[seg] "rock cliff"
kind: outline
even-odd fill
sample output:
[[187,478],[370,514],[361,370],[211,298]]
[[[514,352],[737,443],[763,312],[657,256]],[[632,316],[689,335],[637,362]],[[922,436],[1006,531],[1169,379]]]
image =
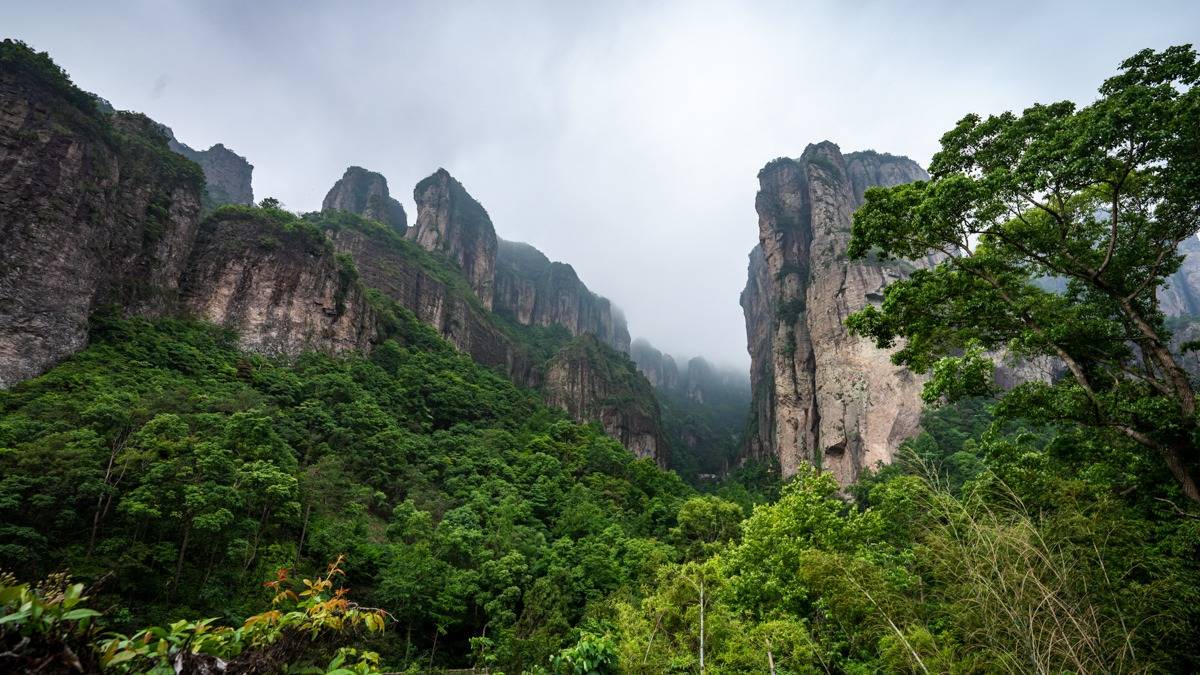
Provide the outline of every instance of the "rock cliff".
[[268,211],[244,207],[222,207],[201,224],[200,215],[206,177],[198,165],[171,150],[165,128],[142,115],[109,112],[91,95],[79,90],[45,54],[37,54],[18,42],[0,41],[0,242],[0,388],[37,375],[86,345],[89,315],[104,306],[132,315],[194,314],[236,329],[245,348],[289,356],[304,350],[366,348],[373,336],[373,319],[351,266],[340,263],[316,228],[296,229],[293,215],[277,212],[288,224],[272,223]]
[[347,168],[342,178],[337,181],[324,198],[321,211],[346,211],[357,214],[389,226],[402,235],[407,231],[407,216],[402,205],[390,195],[386,179],[380,174],[355,166]]
[[1193,236],[1181,243],[1178,252],[1184,257],[1179,269],[1167,279],[1167,284],[1159,288],[1158,295],[1161,309],[1169,317],[1200,316],[1200,240]]
[[784,478],[793,475],[803,461],[830,472],[844,485],[856,480],[862,468],[889,461],[900,442],[917,432],[921,407],[921,379],[890,363],[888,351],[877,349],[867,340],[850,336],[842,323],[849,314],[881,299],[884,286],[906,275],[915,265],[907,262],[881,264],[872,260],[850,261],[846,257],[852,214],[869,186],[894,184],[928,178],[923,169],[907,158],[871,152],[842,154],[836,145],[826,142],[809,146],[799,159],[777,159],[759,172],[760,190],[757,197],[760,243],[750,257],[749,278],[741,300],[747,323],[748,348],[752,359],[752,416],[745,455],[777,458]]
[[204,174],[206,182],[206,192],[203,198],[203,204],[207,210],[226,204],[248,205],[253,203],[252,178],[253,167],[246,159],[219,143],[212,146],[207,150],[197,151],[177,140],[169,128],[164,127],[169,137],[168,143],[171,150],[191,160],[200,166]]
[[663,434],[660,409],[649,382],[642,376],[628,356],[609,347],[589,333],[574,339],[562,348],[547,364],[544,387],[547,404],[563,409],[578,422],[598,421],[608,434],[639,457],[654,459],[659,466],[666,467],[671,459]]
[[574,336],[590,333],[611,347],[627,353],[630,348],[630,337],[623,314],[608,300],[591,292],[569,264],[550,261],[542,252],[528,244],[499,240],[495,276],[494,311],[522,325],[550,326],[555,324],[563,326]]
[[442,254],[459,268],[486,309],[492,309],[494,289],[497,239],[493,225],[485,209],[444,169],[440,169],[432,175],[419,182],[414,190],[414,198],[417,205],[417,220],[406,235],[424,249]]
[[288,213],[277,219],[266,209],[220,209],[203,221],[183,280],[181,309],[187,314],[235,330],[244,349],[272,355],[293,355],[308,351],[369,351],[376,334],[374,314],[352,263],[347,259],[336,259],[333,247],[316,227],[296,227]]
[[498,368],[520,384],[536,386],[541,378],[535,367],[534,357],[521,348],[517,339],[505,333],[475,295],[469,284],[454,270],[393,230],[349,213],[323,213],[315,221],[330,239],[337,250],[352,257],[365,284],[376,289],[416,315],[417,319],[437,330],[441,336],[482,364]]
[[167,150],[167,139],[146,117],[124,113],[107,116],[46,57],[7,40],[0,45],[4,57],[0,75],[0,243],[0,387],[38,374],[86,345],[88,316],[101,305],[118,305],[136,313],[160,314],[171,308],[198,223],[203,177],[197,166]]

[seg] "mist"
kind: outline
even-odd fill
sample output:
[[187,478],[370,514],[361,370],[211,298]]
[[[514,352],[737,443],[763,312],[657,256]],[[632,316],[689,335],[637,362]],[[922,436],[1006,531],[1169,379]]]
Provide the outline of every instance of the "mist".
[[1064,98],[1086,103],[1122,60],[1140,49],[1190,42],[1200,34],[1200,4],[1188,2],[984,3],[787,2],[421,3],[166,2],[70,3],[44,2],[0,5],[0,32],[48,52],[81,87],[172,127],[180,140],[200,150],[220,141],[254,163],[254,196],[279,198],[289,210],[312,211],[349,164],[381,172],[413,217],[412,185],[443,166],[488,209],[500,238],[531,243],[553,259],[571,263],[590,289],[611,299],[627,316],[631,332],[681,360],[701,355],[715,365],[745,369],[749,361],[739,294],[745,283],[747,254],[757,241],[756,172],[775,156],[799,156],[807,143],[830,139],[847,151],[869,149],[906,155],[927,166],[940,136],[967,112],[991,113]]

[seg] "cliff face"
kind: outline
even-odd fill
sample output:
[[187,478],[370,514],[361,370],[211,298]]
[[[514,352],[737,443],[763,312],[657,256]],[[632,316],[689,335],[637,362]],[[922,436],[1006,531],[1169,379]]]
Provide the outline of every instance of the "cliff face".
[[659,466],[666,467],[671,459],[663,436],[660,410],[652,388],[629,358],[598,341],[594,336],[587,334],[574,339],[561,349],[547,364],[544,387],[547,404],[563,409],[578,422],[598,421],[608,434],[639,457],[654,459]]
[[890,352],[876,348],[867,340],[849,336],[843,322],[849,314],[881,299],[884,286],[911,271],[912,263],[880,264],[872,260],[850,261],[846,257],[852,214],[867,187],[893,184],[928,178],[924,171],[909,159],[871,152],[843,155],[836,145],[827,142],[809,146],[800,159],[773,160],[759,173],[760,189],[755,203],[759,216],[760,244],[751,255],[748,284],[740,299],[746,316],[753,394],[751,432],[744,451],[748,456],[777,457],[784,477],[792,476],[804,461],[831,472],[844,485],[856,480],[862,468],[889,461],[900,442],[917,432],[922,380],[889,362]]
[[94,97],[76,88],[48,57],[12,42],[1,42],[0,51],[0,203],[0,388],[34,376],[86,345],[88,316],[99,307],[113,307],[129,315],[195,314],[238,330],[244,348],[291,356],[309,348],[330,351],[367,347],[373,333],[373,320],[352,271],[336,262],[331,247],[305,238],[313,233],[268,226],[262,211],[237,207],[221,209],[200,224],[205,178],[200,166],[170,150],[166,128],[138,114],[105,112]]
[[249,205],[253,203],[252,180],[253,166],[243,157],[235,153],[219,143],[203,151],[198,151],[178,141],[169,128],[164,127],[168,136],[170,149],[198,164],[203,171],[207,185],[206,193],[202,199],[207,210],[223,204]]
[[593,293],[583,283],[570,265],[551,261],[537,249],[527,244],[499,240],[495,276],[494,310],[523,325],[551,326],[562,325],[574,336],[591,333],[611,347],[627,353],[630,348],[630,337],[623,315],[609,300]]
[[418,319],[437,330],[441,336],[482,364],[499,368],[520,384],[537,385],[537,375],[530,359],[496,326],[471,289],[455,272],[441,267],[414,243],[400,237],[394,232],[354,217],[341,214],[324,214],[319,224],[338,251],[352,257],[365,284],[378,290],[415,314]]
[[416,223],[407,233],[408,237],[427,250],[441,253],[459,268],[486,309],[492,309],[494,289],[497,240],[494,228],[486,210],[446,171],[440,168],[437,172],[418,183],[413,192],[418,211]]
[[401,204],[390,196],[386,179],[380,174],[351,165],[329,191],[323,201],[322,211],[332,211],[339,210],[354,213],[390,226],[402,235],[407,231],[407,216]]
[[[0,243],[0,386],[5,387],[39,373],[86,345],[88,314],[102,305],[117,304],[137,313],[160,314],[172,306],[198,221],[203,178],[197,167],[168,151],[166,138],[144,117],[122,113],[110,118],[99,111],[89,96],[74,88],[64,76],[47,81],[37,72],[8,62],[0,71]],[[22,58],[37,59],[32,53],[18,52]]]
[[333,248],[317,229],[283,228],[261,212],[245,213],[218,211],[203,222],[182,284],[182,310],[187,313],[238,332],[242,348],[271,355],[294,355],[306,351],[340,352],[354,350],[367,352],[376,335],[375,318],[353,266],[335,259]]

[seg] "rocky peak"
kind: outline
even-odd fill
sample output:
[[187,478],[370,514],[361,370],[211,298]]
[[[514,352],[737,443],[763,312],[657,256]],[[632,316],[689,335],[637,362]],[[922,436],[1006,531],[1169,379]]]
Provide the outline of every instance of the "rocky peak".
[[322,211],[338,210],[351,212],[387,225],[404,234],[407,229],[407,216],[401,203],[390,196],[387,181],[383,175],[352,165],[326,194],[322,206]]
[[776,457],[785,477],[793,475],[803,461],[832,472],[843,485],[855,481],[863,468],[890,461],[899,443],[916,432],[921,408],[920,379],[890,363],[890,353],[876,348],[869,341],[848,335],[843,322],[849,314],[881,299],[884,286],[906,275],[915,265],[905,262],[882,264],[872,260],[852,261],[846,258],[852,215],[868,187],[928,178],[924,171],[910,159],[872,152],[842,154],[838,146],[828,141],[808,146],[799,159],[781,158],[768,163],[759,174],[760,190],[756,198],[760,243],[750,258],[748,285],[742,295],[752,366],[752,423],[745,454]]
[[168,135],[168,143],[171,150],[191,160],[200,166],[204,174],[207,184],[204,205],[209,210],[223,204],[249,205],[253,203],[252,179],[253,167],[247,160],[220,143],[211,146],[208,150],[198,151],[177,140],[169,128],[163,127]]
[[569,264],[552,261],[540,251],[528,244],[502,240],[498,241],[495,278],[494,310],[522,325],[550,326],[555,324],[563,326],[574,336],[590,333],[611,347],[627,353],[630,347],[630,337],[623,314],[608,299],[592,293]]
[[461,270],[486,308],[491,309],[493,304],[497,239],[493,225],[485,209],[444,169],[438,169],[435,173],[419,182],[414,190],[414,198],[417,205],[417,219],[406,235],[425,249],[443,254]]

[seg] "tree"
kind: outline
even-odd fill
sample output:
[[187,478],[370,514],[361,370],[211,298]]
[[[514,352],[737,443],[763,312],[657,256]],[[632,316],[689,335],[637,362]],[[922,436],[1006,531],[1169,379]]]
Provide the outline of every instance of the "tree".
[[[930,167],[931,181],[867,191],[865,205],[855,214],[849,255],[918,259],[931,253],[941,257],[940,262],[888,287],[881,307],[869,307],[847,320],[852,331],[872,337],[881,348],[905,341],[892,360],[919,372],[934,370],[927,397],[948,399],[991,392],[990,369],[980,369],[985,349],[1006,349],[1015,358],[1051,357],[1061,363],[1069,375],[1054,383],[1030,382],[1003,396],[1000,414],[1042,422],[1083,425],[1161,455],[1186,497],[1200,502],[1196,391],[1172,343],[1156,293],[1182,261],[1177,248],[1200,228],[1200,91],[1194,87],[1200,75],[1196,52],[1188,45],[1140,52],[1121,64],[1121,72],[1103,83],[1098,101],[1081,109],[1066,101],[988,117],[968,114],[943,139]],[[1049,278],[1066,280],[1065,292],[1053,292],[1036,282]]]

